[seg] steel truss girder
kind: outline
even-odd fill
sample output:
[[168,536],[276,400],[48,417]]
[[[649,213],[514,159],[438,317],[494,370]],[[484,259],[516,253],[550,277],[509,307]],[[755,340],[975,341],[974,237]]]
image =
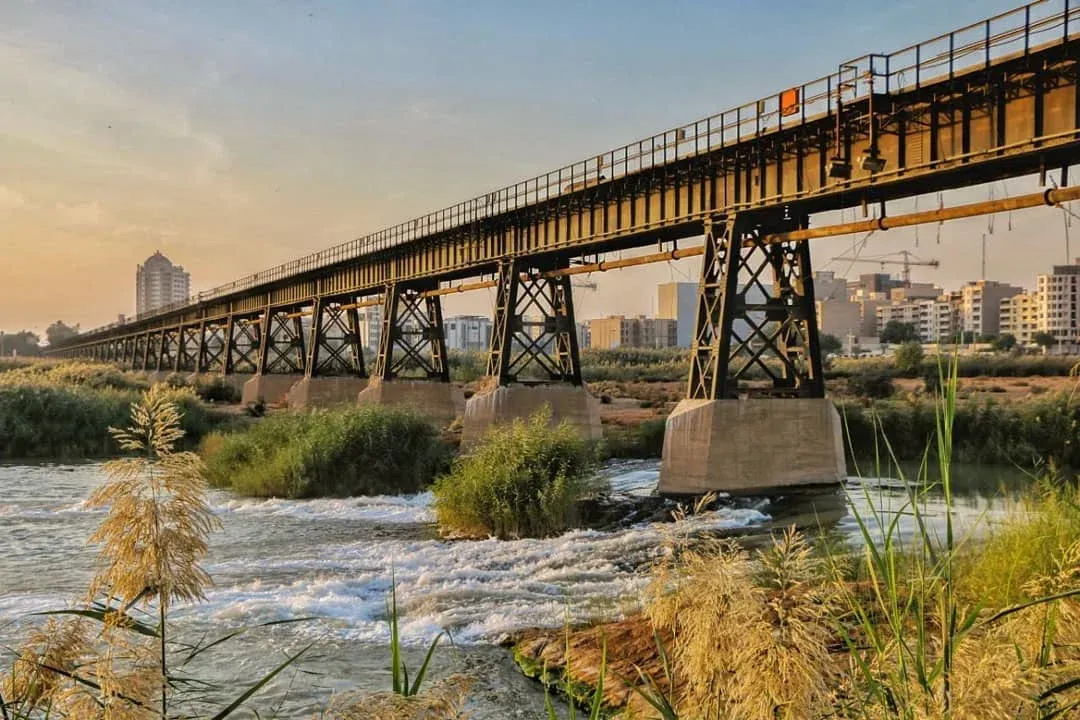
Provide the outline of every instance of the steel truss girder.
[[746,390],[746,394],[779,397],[825,397],[808,241],[771,244],[764,241],[766,235],[807,226],[807,218],[789,218],[778,212],[749,212],[705,221],[705,251],[700,281],[687,396],[692,399],[726,399],[740,397],[740,381],[754,379],[755,372],[771,381],[771,387]]
[[262,321],[257,319],[229,317],[226,327],[226,336],[227,350],[225,356],[225,374],[240,373],[254,373],[258,371]]
[[449,371],[446,355],[445,339],[440,296],[423,297],[419,288],[407,288],[391,282],[384,292],[382,324],[378,354],[373,375],[386,381],[400,377],[420,377],[449,383]]
[[359,311],[354,307],[343,307],[341,303],[331,302],[321,297],[316,299],[313,306],[306,368],[308,376],[326,376],[347,375],[367,377],[360,337]]
[[179,345],[175,368],[175,372],[197,372],[202,341],[202,327],[198,325],[192,326],[182,326],[179,331]]
[[298,315],[289,313],[284,310],[269,310],[264,317],[265,330],[262,337],[260,374],[304,374],[306,355],[302,318]]
[[567,266],[565,262],[540,269],[528,266],[523,260],[512,258],[500,263],[499,269],[494,324],[487,368],[488,376],[497,378],[499,386],[521,381],[544,381],[582,385],[581,370],[570,277],[544,278],[539,273]]
[[214,371],[224,373],[226,362],[227,339],[226,335],[228,327],[218,324],[208,324],[203,326],[199,335],[199,350],[197,372],[205,372]]
[[157,369],[160,371],[175,371],[176,369],[179,356],[180,336],[180,327],[161,330],[161,336],[160,351],[158,357],[158,362]]

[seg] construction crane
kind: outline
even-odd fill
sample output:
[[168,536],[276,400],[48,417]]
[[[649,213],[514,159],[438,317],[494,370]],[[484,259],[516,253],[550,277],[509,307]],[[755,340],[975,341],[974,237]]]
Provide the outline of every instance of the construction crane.
[[[859,257],[847,256],[838,256],[831,259],[835,261],[844,261],[852,263],[878,263],[884,271],[886,265],[902,265],[902,278],[905,286],[910,286],[910,281],[911,266],[922,266],[938,268],[941,263],[936,259],[924,260],[905,249],[897,252],[884,255]],[[900,255],[903,259],[890,259]]]

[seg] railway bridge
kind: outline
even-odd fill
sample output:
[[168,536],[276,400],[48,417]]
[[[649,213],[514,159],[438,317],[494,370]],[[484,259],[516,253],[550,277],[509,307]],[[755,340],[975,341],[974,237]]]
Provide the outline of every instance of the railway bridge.
[[[244,398],[314,405],[345,401],[412,404],[442,422],[464,414],[464,443],[471,444],[488,425],[524,415],[545,403],[591,438],[600,434],[597,404],[582,385],[570,276],[637,262],[703,256],[686,395],[667,421],[660,490],[681,493],[838,482],[845,472],[839,416],[824,393],[809,242],[815,237],[852,230],[853,226],[810,228],[816,213],[860,206],[876,215],[862,225],[880,227],[1006,209],[1008,201],[945,209],[906,220],[885,217],[886,201],[1035,173],[1063,187],[1023,202],[1051,204],[1080,196],[1065,185],[1080,148],[1080,0],[1043,0],[891,53],[868,55],[843,63],[831,74],[250,276],[119,323],[89,331],[54,351],[54,355],[97,359],[151,372],[218,373],[244,384]],[[495,286],[494,331],[487,364],[488,388],[467,401],[449,380],[441,307],[444,294]],[[358,309],[380,304],[383,321],[377,356],[365,359],[358,332]],[[604,261],[614,251],[654,246],[657,253],[630,261]]]

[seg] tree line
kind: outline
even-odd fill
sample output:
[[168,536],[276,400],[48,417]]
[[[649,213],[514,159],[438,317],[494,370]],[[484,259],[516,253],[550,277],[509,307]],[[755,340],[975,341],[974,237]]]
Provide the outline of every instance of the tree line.
[[36,333],[25,329],[17,332],[11,333],[0,330],[0,357],[20,357],[41,355],[46,347],[55,346],[80,334],[80,325],[70,326],[59,320],[46,327],[45,336],[46,346],[41,344],[41,337]]

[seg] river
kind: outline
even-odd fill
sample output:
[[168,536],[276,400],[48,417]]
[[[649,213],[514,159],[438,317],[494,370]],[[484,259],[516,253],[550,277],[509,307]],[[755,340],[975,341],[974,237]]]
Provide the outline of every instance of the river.
[[[469,707],[475,719],[543,718],[543,691],[519,674],[499,641],[516,630],[600,618],[613,618],[637,609],[649,563],[660,551],[672,523],[641,523],[609,531],[580,530],[547,540],[442,541],[435,532],[430,495],[298,501],[241,499],[215,491],[210,500],[223,529],[214,535],[206,567],[216,581],[205,603],[175,611],[176,631],[187,641],[276,620],[310,617],[314,620],[256,629],[205,654],[204,672],[218,679],[249,684],[294,651],[314,642],[301,663],[256,697],[253,707],[278,709],[262,717],[310,717],[334,693],[389,688],[388,637],[385,607],[393,567],[409,669],[421,663],[426,643],[442,629],[450,631],[454,644],[438,651],[430,676],[461,672],[476,678]],[[103,514],[83,508],[84,498],[104,479],[100,463],[70,465],[0,465],[0,647],[17,645],[33,612],[65,607],[85,593],[95,553],[85,542]],[[858,541],[859,531],[852,507],[866,515],[869,505],[896,511],[906,495],[894,480],[860,481],[852,478],[842,492],[725,501],[718,510],[687,520],[695,531],[739,533],[751,541],[793,521],[808,527],[826,526],[832,534]],[[1002,510],[999,489],[1010,491],[1023,484],[1016,473],[979,470],[957,484],[959,497],[954,513],[961,525],[993,520]],[[630,496],[650,493],[656,485],[659,464],[653,460],[611,463],[603,470],[615,493]],[[940,499],[930,498],[926,510],[936,527],[944,517]],[[911,533],[911,517],[902,513],[903,531]]]

